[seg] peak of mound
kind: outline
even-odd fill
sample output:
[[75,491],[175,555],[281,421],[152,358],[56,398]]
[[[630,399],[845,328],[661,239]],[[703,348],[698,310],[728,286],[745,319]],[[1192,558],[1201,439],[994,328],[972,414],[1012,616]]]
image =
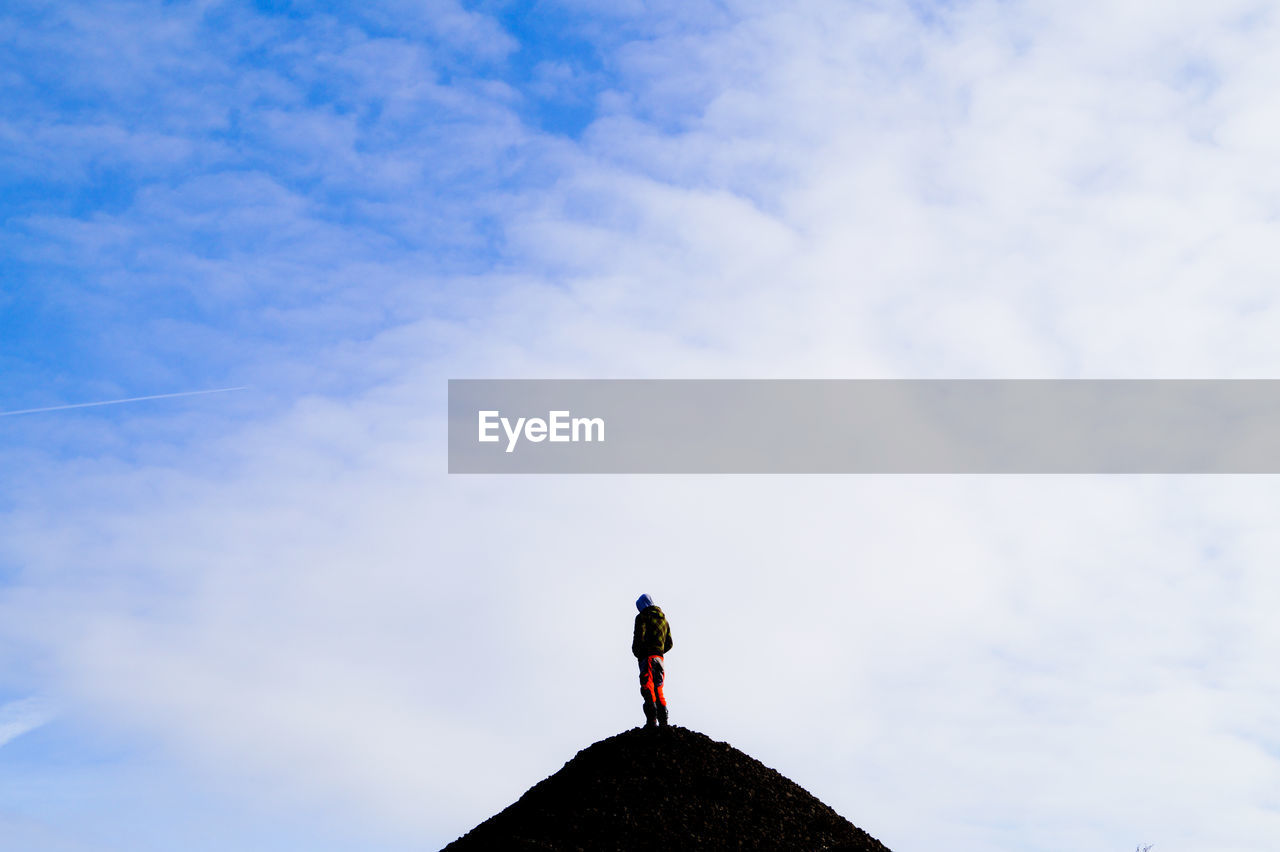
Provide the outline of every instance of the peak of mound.
[[803,850],[810,852],[888,852],[887,848],[793,782],[732,746],[687,729],[671,727],[657,730],[634,729],[596,743],[579,752],[562,769],[529,789],[518,801],[444,848],[449,852],[481,852],[485,850],[615,850],[622,852],[661,849]]

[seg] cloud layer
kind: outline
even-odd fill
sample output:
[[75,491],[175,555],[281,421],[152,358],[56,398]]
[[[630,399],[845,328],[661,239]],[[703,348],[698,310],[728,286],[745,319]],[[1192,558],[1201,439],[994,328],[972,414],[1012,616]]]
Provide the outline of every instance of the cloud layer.
[[[4,291],[4,410],[225,383],[254,385],[257,402],[15,423],[0,528],[1,686],[58,696],[102,741],[144,743],[175,765],[289,813],[333,803],[354,842],[442,844],[505,804],[584,745],[636,721],[639,702],[626,646],[632,599],[647,590],[673,618],[670,693],[675,720],[729,741],[789,775],[896,849],[1125,848],[1265,850],[1277,833],[1277,676],[1275,485],[1262,478],[447,477],[444,472],[444,380],[462,377],[1268,377],[1278,354],[1270,283],[1277,177],[1271,165],[1275,16],[1255,4],[959,4],[919,7],[811,2],[640,10],[583,3],[502,11],[387,3],[347,16],[299,5],[277,15],[235,4],[29,8],[7,19],[6,180],[14,273]],[[92,838],[103,817],[84,810],[68,818],[70,837]]]

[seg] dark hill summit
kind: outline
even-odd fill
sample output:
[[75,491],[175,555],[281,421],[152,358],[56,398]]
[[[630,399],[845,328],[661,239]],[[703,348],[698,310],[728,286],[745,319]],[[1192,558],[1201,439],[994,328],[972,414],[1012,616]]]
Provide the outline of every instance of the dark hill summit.
[[657,730],[634,729],[598,742],[581,751],[560,770],[528,790],[518,801],[444,848],[449,852],[487,852],[491,850],[525,850],[649,852],[656,850],[795,850],[799,852],[888,852],[887,848],[793,782],[735,748],[691,730],[671,727]]

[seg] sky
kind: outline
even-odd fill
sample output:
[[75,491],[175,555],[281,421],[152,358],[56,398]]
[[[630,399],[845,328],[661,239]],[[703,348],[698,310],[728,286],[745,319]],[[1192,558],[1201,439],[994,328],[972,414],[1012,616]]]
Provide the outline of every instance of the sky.
[[[636,596],[651,593],[673,624],[667,691],[673,721],[727,741],[787,775],[893,849],[1264,851],[1280,839],[1280,592],[1277,481],[1265,476],[448,476],[444,406],[448,378],[1275,378],[1280,352],[1273,272],[1280,260],[1277,10],[1262,2],[479,2],[16,2],[0,10],[0,851],[437,849],[508,804],[583,748],[641,720],[629,635]],[[17,414],[9,412],[151,396],[133,403]]]

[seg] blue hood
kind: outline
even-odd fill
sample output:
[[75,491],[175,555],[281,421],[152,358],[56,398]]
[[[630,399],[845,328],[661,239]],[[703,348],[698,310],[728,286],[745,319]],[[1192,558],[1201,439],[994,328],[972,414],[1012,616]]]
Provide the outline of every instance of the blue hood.
[[654,605],[653,601],[648,594],[643,594],[636,600],[636,607],[638,611],[642,611],[648,607]]

